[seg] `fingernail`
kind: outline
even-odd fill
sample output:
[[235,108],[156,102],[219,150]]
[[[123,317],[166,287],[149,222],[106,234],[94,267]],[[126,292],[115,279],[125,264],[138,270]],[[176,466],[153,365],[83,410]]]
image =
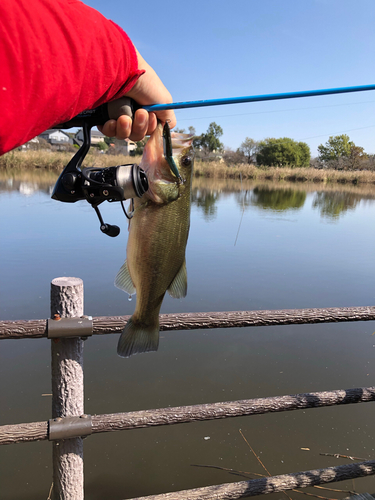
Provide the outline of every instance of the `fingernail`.
[[148,122],[147,118],[145,117],[141,117],[138,122],[138,125],[142,128],[146,127]]

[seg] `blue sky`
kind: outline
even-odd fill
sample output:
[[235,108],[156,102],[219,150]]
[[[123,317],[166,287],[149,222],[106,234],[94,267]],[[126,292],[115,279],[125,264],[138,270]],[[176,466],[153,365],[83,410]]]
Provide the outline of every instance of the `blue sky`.
[[[233,0],[224,3],[211,0],[193,0],[182,2],[168,0],[135,2],[89,0],[85,2],[119,24],[128,34],[142,55],[156,71],[172,94],[174,101],[182,101],[274,93],[375,84],[375,0]],[[186,128],[193,125],[198,133],[205,132],[213,120],[225,131],[221,139],[225,146],[236,149],[247,136],[259,140],[269,137],[287,137],[308,143],[313,157],[317,155],[317,146],[327,141],[330,135],[345,133],[368,153],[375,153],[375,90],[351,94],[190,109],[176,111],[179,128]]]

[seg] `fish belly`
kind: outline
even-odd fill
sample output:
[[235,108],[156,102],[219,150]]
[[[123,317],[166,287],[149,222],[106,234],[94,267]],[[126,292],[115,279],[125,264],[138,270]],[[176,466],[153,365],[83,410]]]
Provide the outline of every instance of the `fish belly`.
[[[126,326],[119,342],[118,351],[119,355],[126,357],[137,353],[157,350],[159,339],[159,312],[165,294],[176,277],[182,276],[181,281],[185,281],[185,291],[173,296],[184,296],[186,292],[186,280],[185,253],[189,229],[189,218],[190,208],[185,199],[181,198],[171,203],[163,205],[150,203],[137,209],[131,222],[127,250],[127,264],[130,276],[136,289],[136,310]],[[184,286],[177,283],[180,288]],[[185,274],[183,278],[183,269]]]

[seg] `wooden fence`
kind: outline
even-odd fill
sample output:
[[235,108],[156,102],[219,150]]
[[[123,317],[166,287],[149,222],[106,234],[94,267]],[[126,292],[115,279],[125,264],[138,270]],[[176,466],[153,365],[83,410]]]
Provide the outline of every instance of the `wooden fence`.
[[[84,413],[83,382],[83,339],[93,334],[120,333],[130,316],[89,318],[83,315],[83,282],[77,278],[57,278],[51,282],[51,320],[9,321],[0,321],[0,339],[51,338],[52,400],[52,418],[47,421],[0,426],[0,445],[22,443],[41,440],[51,440],[53,448],[53,500],[84,500],[83,466],[83,437],[90,434],[199,421],[337,405],[375,401],[375,387],[309,393],[162,409],[90,416]],[[161,330],[176,330],[317,323],[375,320],[375,307],[356,307],[350,308],[306,309],[291,310],[169,314],[160,316]],[[375,474],[375,460],[359,463],[299,472],[271,477],[218,485],[141,498],[150,500],[205,500],[236,499],[356,478]]]

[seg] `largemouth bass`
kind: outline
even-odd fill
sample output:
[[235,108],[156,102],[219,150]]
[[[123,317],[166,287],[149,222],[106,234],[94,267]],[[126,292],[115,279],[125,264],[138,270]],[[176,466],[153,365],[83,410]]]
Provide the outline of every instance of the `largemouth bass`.
[[115,285],[131,295],[136,293],[136,310],[126,325],[119,340],[117,352],[122,357],[128,357],[134,354],[157,350],[159,342],[159,312],[166,290],[174,298],[186,297],[187,290],[187,275],[185,259],[185,253],[190,223],[190,206],[193,159],[192,135],[171,132],[173,156],[172,169],[177,171],[173,173],[170,164],[172,158],[164,156],[163,128],[160,123],[145,146],[140,166],[147,174],[150,189],[140,198],[134,200],[134,215],[130,221],[126,260],[115,279]]

